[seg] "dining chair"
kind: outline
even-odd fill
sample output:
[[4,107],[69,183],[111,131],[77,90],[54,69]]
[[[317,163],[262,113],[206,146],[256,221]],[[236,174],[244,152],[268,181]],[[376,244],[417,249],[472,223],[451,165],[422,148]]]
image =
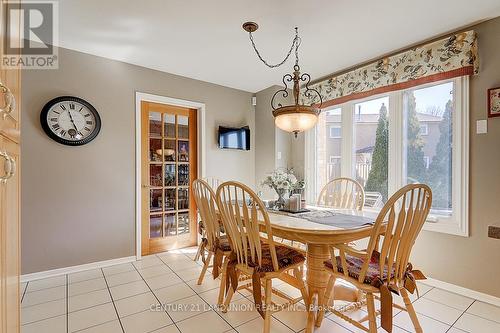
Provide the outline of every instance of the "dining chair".
[[[331,308],[331,312],[354,325],[359,329],[372,333],[377,332],[376,315],[381,314],[382,327],[390,333],[392,329],[392,306],[407,311],[417,333],[422,331],[414,309],[408,295],[409,290],[412,294],[416,287],[415,279],[425,278],[420,271],[414,271],[409,261],[410,254],[415,241],[425,222],[432,204],[432,193],[430,188],[423,184],[410,184],[402,188],[391,197],[381,210],[373,226],[367,249],[362,251],[345,244],[335,244],[331,247],[333,260],[325,261],[325,267],[330,276],[326,293],[327,299],[332,299],[335,280],[339,278],[353,284],[366,295],[368,315],[360,320],[356,321],[335,308]],[[405,308],[392,303],[392,292],[400,294],[404,300]],[[380,299],[382,309],[375,311],[374,298]],[[369,324],[368,328],[361,324],[367,320]],[[335,255],[337,249],[339,255]]]
[[[217,271],[222,269],[222,278],[220,283],[220,287],[218,299],[218,305],[222,305],[224,295],[226,270],[227,264],[225,266],[221,263],[224,258],[228,258],[231,253],[231,249],[229,241],[225,235],[221,235],[221,230],[218,215],[218,211],[215,192],[209,184],[204,180],[196,179],[193,183],[192,187],[196,204],[205,228],[206,234],[202,251],[207,251],[208,255],[204,262],[203,267],[196,284],[201,285],[212,258],[214,259],[212,268]],[[218,276],[217,272],[213,276]],[[220,260],[217,259],[219,256]]]
[[[217,200],[225,230],[232,244],[233,254],[231,260],[228,264],[229,289],[223,307],[223,312],[227,311],[228,306],[235,291],[239,289],[238,282],[240,275],[252,277],[252,290],[256,307],[264,320],[264,333],[270,332],[271,314],[287,308],[303,299],[307,301],[307,295],[302,268],[306,257],[300,252],[290,247],[275,243],[269,217],[264,204],[258,196],[247,186],[241,183],[230,181],[220,185],[217,191]],[[272,279],[279,279],[300,290],[302,297],[294,298],[272,288]],[[285,304],[278,305],[272,302],[272,293],[288,300]],[[262,287],[264,287],[264,306],[262,306]]]
[[[203,261],[205,261],[205,251],[203,251],[204,247],[206,243],[206,231],[203,223],[203,219],[201,219],[198,223],[198,231],[202,239],[201,240],[200,244],[198,245],[198,249],[196,254],[194,258],[194,262],[199,260],[201,256],[203,257]],[[218,178],[212,177],[206,177],[202,179],[215,191],[221,182]]]
[[365,200],[365,193],[362,185],[354,179],[342,177],[331,180],[323,187],[319,195],[317,202],[318,206],[322,206],[340,209],[352,209],[361,211],[363,208]]

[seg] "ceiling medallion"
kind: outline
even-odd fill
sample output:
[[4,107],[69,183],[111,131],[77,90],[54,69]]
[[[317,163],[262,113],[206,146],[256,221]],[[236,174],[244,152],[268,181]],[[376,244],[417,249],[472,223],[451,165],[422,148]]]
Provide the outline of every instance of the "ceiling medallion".
[[[309,87],[310,79],[310,75],[306,73],[300,74],[298,51],[301,41],[298,35],[298,27],[295,28],[295,35],[291,47],[286,56],[280,63],[274,64],[270,64],[263,59],[256,47],[252,33],[258,29],[257,23],[253,22],[245,22],[242,26],[244,30],[248,32],[251,43],[258,57],[264,64],[270,68],[275,68],[284,64],[289,58],[293,50],[295,50],[295,64],[293,68],[293,73],[284,75],[282,81],[285,87],[275,92],[271,100],[271,105],[275,119],[275,125],[279,128],[285,131],[294,133],[295,137],[301,132],[311,129],[317,123],[318,117],[321,111],[322,102],[322,98],[318,91]],[[281,93],[281,98],[285,98],[289,97],[288,84],[293,81],[293,86],[292,90],[294,101],[294,105],[284,105],[281,103],[275,103],[275,98]],[[309,99],[315,94],[320,99],[318,104],[307,105],[301,104],[300,98],[301,94],[300,83],[304,83],[304,90],[301,95]]]

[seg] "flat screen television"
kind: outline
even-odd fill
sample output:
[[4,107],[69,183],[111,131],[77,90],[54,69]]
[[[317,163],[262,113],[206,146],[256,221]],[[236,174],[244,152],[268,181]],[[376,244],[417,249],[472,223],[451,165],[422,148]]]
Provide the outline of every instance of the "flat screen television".
[[219,126],[218,135],[218,142],[219,148],[224,149],[250,150],[250,130],[248,126],[240,128],[231,128],[227,127]]

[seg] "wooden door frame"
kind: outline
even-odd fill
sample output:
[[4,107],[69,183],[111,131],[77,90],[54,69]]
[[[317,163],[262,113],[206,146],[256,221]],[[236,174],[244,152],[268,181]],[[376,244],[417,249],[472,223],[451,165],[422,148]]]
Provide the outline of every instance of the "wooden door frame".
[[141,230],[142,212],[141,193],[142,189],[141,172],[141,164],[142,166],[141,155],[142,151],[141,144],[142,139],[141,124],[141,102],[151,102],[188,108],[197,110],[197,164],[198,178],[204,178],[206,174],[206,155],[205,126],[205,104],[203,103],[156,95],[140,92],[136,92],[135,97],[135,122],[136,136],[135,141],[136,167],[135,171],[136,175],[135,179],[136,183],[135,195],[136,205],[136,214],[135,218],[136,228],[136,257],[138,261],[141,257],[141,245],[142,239]]

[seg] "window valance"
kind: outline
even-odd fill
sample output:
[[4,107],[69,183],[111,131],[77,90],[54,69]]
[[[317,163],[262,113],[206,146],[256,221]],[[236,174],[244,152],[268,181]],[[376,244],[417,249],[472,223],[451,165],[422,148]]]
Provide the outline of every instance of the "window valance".
[[[478,70],[477,43],[475,31],[463,32],[387,57],[353,70],[321,81],[309,86],[319,91],[323,99],[323,107],[340,104],[354,99],[358,99],[390,91],[400,90],[427,83],[465,75],[477,74]],[[313,103],[318,101],[312,99],[306,102]]]

